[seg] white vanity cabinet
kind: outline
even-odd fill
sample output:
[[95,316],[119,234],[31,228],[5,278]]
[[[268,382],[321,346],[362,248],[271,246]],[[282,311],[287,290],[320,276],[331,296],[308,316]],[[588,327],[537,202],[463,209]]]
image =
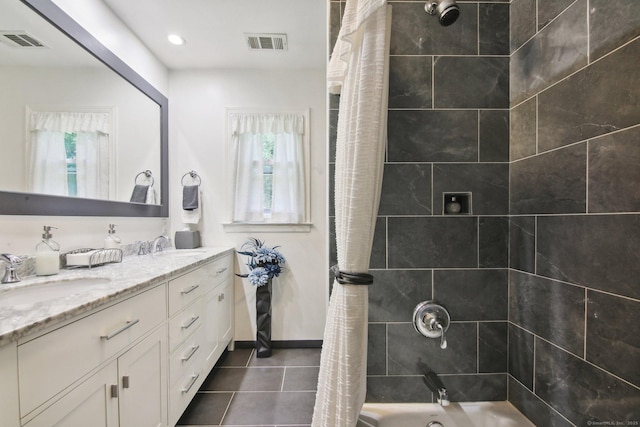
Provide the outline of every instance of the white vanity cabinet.
[[20,344],[17,349],[20,380],[20,406],[23,425],[28,422],[27,426],[119,426],[154,427],[166,425],[166,373],[167,369],[166,284],[163,284],[57,329]]
[[166,359],[166,329],[164,325],[149,336],[87,379],[69,393],[42,412],[26,425],[30,427],[87,427],[166,427],[166,389],[165,385]]
[[0,427],[19,427],[19,422],[18,380],[17,349],[17,344],[13,342],[0,347]]
[[169,281],[169,339],[170,343],[169,368],[169,425],[174,426],[224,350],[232,341],[232,325],[231,318],[233,299],[233,256],[228,254],[179,277]]
[[0,347],[0,427],[173,427],[184,411],[225,349],[233,346],[233,251],[226,250],[213,256],[211,261],[173,273],[164,273],[164,283],[153,285],[132,295],[110,300],[88,312],[51,324],[45,329],[19,338]]

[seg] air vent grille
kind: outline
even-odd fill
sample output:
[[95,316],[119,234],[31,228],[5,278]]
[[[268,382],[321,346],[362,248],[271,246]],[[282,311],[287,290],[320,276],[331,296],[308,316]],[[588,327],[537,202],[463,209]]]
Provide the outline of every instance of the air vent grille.
[[287,34],[251,34],[245,33],[244,35],[250,50],[264,50],[283,51],[287,50]]
[[2,40],[6,42],[10,45],[14,47],[28,48],[31,47],[43,48],[46,46],[33,36],[23,31],[0,31],[0,35]]

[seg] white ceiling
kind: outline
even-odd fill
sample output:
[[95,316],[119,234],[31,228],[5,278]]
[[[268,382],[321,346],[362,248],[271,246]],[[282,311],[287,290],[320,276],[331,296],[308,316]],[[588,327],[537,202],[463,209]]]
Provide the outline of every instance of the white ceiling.
[[[324,68],[326,56],[326,9],[328,2],[324,0],[103,0],[111,9],[169,69],[200,68],[236,68],[281,69]],[[288,37],[288,51],[249,51],[242,33],[286,33]],[[178,33],[187,41],[184,46],[172,46],[167,40],[168,33]]]
[[46,46],[42,48],[29,47],[25,48],[16,47],[0,39],[0,65],[24,66],[75,67],[103,67],[101,63],[56,28],[19,1],[1,1],[0,6],[0,31],[14,32],[25,32],[34,37]]

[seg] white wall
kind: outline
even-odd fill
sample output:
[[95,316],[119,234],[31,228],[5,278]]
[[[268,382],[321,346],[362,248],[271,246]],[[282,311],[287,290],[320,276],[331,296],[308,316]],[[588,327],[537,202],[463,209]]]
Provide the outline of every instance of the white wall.
[[[171,71],[170,76],[170,113],[171,225],[173,230],[183,228],[180,218],[181,195],[180,176],[193,169],[201,175],[203,192],[203,217],[199,226],[204,245],[230,245],[238,249],[248,237],[255,237],[266,241],[268,246],[279,245],[287,260],[287,270],[274,284],[272,315],[272,340],[322,340],[328,299],[327,196],[327,157],[325,75],[323,70],[267,71],[263,70],[194,70],[190,71]],[[266,107],[300,109],[310,108],[311,126],[311,214],[313,226],[309,233],[226,233],[222,227],[228,207],[225,199],[228,168],[225,149],[225,111],[226,107]],[[255,290],[246,279],[236,278],[236,340],[255,340]],[[245,260],[240,256],[235,270],[246,272]]]
[[[0,253],[33,254],[35,245],[40,240],[43,225],[53,225],[61,228],[54,235],[64,250],[82,247],[96,247],[101,245],[109,223],[119,224],[118,230],[125,243],[143,239],[151,239],[160,234],[168,233],[168,220],[161,218],[141,218],[78,217],[20,216],[0,216]],[[168,93],[168,71],[121,22],[112,13],[101,0],[54,0],[57,4],[93,35],[164,94]]]

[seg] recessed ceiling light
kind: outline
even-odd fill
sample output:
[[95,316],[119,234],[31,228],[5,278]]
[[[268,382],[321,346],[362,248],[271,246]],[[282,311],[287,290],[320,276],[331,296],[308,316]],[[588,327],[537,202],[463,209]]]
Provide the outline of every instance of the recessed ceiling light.
[[168,35],[168,41],[173,44],[176,45],[181,45],[185,44],[185,39],[180,36],[176,34],[172,34]]

